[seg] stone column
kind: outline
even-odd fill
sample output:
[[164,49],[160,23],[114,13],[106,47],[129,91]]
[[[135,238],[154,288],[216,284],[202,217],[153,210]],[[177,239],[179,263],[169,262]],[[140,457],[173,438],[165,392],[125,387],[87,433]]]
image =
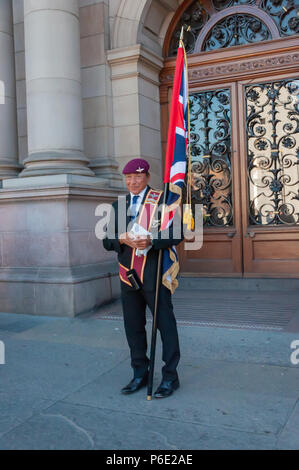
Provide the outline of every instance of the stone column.
[[15,75],[14,56],[13,33],[12,6],[11,0],[1,0],[0,3],[0,91],[0,180],[6,178],[14,177],[18,174],[18,161],[17,132],[16,103],[16,92]]
[[161,142],[160,121],[160,115],[159,74],[163,66],[162,58],[140,44],[111,50],[107,54],[107,60],[110,65],[112,82],[115,146],[115,157],[121,170],[128,161],[133,158],[145,158],[150,164],[151,183],[153,187],[159,188],[162,184]]
[[24,0],[25,53],[26,73],[27,99],[28,133],[28,157],[24,162],[25,168],[20,175],[21,177],[68,173],[89,176],[95,176],[88,166],[89,162],[83,152],[83,131],[81,86],[80,53],[79,9],[78,0]]

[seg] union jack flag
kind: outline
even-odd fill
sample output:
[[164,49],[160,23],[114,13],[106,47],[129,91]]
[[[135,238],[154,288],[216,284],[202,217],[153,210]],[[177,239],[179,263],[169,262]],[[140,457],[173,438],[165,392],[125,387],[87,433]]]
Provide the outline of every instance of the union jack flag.
[[[164,215],[161,222],[161,230],[168,228],[172,224],[175,212],[181,201],[182,195],[182,188],[184,183],[186,171],[186,155],[188,139],[188,102],[187,69],[185,61],[185,51],[181,41],[177,54],[175,73],[169,124],[165,166],[164,183],[169,186]],[[162,283],[173,292],[178,285],[177,276],[179,269],[178,257],[175,245],[163,251],[162,268]]]

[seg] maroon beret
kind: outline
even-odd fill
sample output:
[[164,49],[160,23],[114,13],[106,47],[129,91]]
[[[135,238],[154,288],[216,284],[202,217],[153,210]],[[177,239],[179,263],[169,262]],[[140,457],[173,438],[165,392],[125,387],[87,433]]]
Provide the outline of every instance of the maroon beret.
[[138,174],[147,173],[150,167],[150,166],[146,160],[139,158],[135,159],[133,159],[128,162],[125,166],[123,170],[123,174],[127,174],[136,173]]

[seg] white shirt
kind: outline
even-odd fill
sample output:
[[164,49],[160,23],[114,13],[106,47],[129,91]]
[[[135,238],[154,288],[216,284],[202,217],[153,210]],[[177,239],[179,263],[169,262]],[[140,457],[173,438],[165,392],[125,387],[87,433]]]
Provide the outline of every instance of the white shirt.
[[147,185],[139,194],[136,194],[136,195],[130,192],[131,200],[130,205],[130,209],[132,208],[133,202],[133,196],[139,196],[139,197],[136,204],[136,214],[138,214],[140,207],[142,201],[145,193],[148,187]]
[[[136,214],[138,214],[139,209],[145,193],[148,188],[148,184],[140,193],[136,195],[130,192],[131,199],[130,208],[130,210],[133,204],[133,196],[139,196],[139,197],[136,203]],[[143,250],[139,249],[136,250],[136,255],[139,256],[145,256],[147,253],[152,247],[152,245],[149,245],[148,247]],[[132,233],[136,232],[134,230],[137,225],[138,229],[138,230],[136,234],[140,234],[140,231],[141,227],[136,223],[135,222],[132,229]],[[145,230],[143,231],[146,232],[142,235],[146,235],[150,233]]]

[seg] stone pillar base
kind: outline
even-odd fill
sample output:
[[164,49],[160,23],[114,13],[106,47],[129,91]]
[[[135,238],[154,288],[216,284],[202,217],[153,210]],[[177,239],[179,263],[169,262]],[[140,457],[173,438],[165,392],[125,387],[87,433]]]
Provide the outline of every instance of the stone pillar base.
[[88,167],[89,162],[83,154],[78,152],[76,155],[74,152],[69,153],[65,152],[53,152],[55,151],[47,153],[43,152],[39,154],[38,153],[31,155],[23,162],[25,167],[18,177],[39,176],[53,174],[76,174],[86,176],[94,176],[94,172]]
[[108,204],[115,200],[121,191],[109,187],[107,182],[99,178],[73,175],[51,175],[36,177],[4,179],[0,191],[0,312],[73,317],[78,314],[92,310],[118,297],[120,292],[116,254],[105,251],[101,240],[96,237],[95,228],[100,219],[96,214],[96,208],[103,203]]
[[110,181],[113,186],[120,188],[125,189],[125,184],[123,178],[119,172],[118,164],[115,159],[109,158],[101,158],[92,160],[89,166],[93,171],[97,177],[104,178]]
[[79,314],[93,310],[101,305],[119,297],[120,291],[117,263],[108,262],[95,265],[61,268],[0,268],[0,313],[14,313],[40,315],[73,317]]
[[15,178],[17,177],[19,172],[22,168],[22,165],[14,163],[10,160],[6,159],[1,159],[0,168],[0,180],[8,178]]

